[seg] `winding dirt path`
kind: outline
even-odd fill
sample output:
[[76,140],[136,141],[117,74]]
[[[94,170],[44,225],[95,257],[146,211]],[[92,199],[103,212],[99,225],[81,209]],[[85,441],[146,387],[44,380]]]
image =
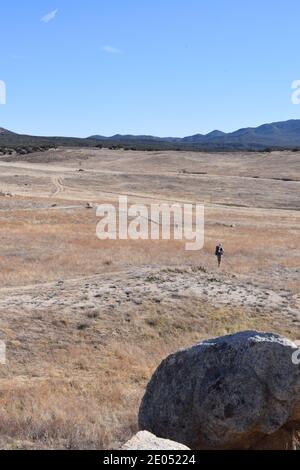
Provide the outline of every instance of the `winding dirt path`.
[[63,177],[53,176],[52,179],[52,183],[53,183],[55,187],[55,191],[53,192],[51,196],[54,197],[63,192],[64,192],[64,187],[63,182],[64,178]]

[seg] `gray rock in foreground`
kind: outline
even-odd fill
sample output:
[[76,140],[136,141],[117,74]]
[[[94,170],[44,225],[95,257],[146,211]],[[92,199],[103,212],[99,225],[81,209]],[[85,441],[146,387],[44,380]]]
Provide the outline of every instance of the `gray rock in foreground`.
[[168,440],[158,438],[152,434],[146,431],[142,431],[137,434],[129,441],[122,447],[122,450],[190,450],[189,448],[182,444]]
[[139,426],[141,430],[147,430],[158,436],[183,443],[193,449],[254,448],[264,447],[264,438],[269,448],[283,448],[291,445],[281,441],[282,430],[290,429],[286,434],[291,435],[300,425],[300,367],[292,363],[292,355],[298,347],[286,338],[273,334],[247,331],[202,342],[190,348],[176,352],[163,361],[154,374],[148,386],[140,408],[139,417]]

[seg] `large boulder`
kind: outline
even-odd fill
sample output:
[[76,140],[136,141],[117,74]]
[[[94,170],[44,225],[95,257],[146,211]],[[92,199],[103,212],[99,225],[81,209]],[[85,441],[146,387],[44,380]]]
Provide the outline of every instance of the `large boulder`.
[[193,449],[219,449],[278,448],[293,447],[295,434],[300,424],[300,366],[295,364],[291,357],[298,347],[286,338],[274,334],[247,331],[202,342],[190,348],[178,351],[163,361],[154,374],[148,386],[140,408],[139,417],[139,426],[141,430],[147,430],[160,437],[180,442]]
[[122,447],[122,450],[190,450],[189,448],[182,444],[168,440],[158,438],[152,434],[146,431],[143,431],[138,433],[129,441]]

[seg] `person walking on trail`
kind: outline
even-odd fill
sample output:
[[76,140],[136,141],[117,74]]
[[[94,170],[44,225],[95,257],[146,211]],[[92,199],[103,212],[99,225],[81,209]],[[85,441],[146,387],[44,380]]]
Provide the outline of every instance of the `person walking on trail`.
[[224,251],[223,247],[221,243],[219,243],[216,247],[215,254],[217,257],[218,263],[218,267],[222,266],[221,265],[222,259],[223,254],[224,256]]

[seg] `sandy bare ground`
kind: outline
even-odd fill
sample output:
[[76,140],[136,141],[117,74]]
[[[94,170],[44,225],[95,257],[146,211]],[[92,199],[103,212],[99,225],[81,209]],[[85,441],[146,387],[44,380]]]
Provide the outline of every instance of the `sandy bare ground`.
[[169,152],[151,153],[98,150],[94,151],[57,150],[25,157],[17,162],[2,158],[0,162],[2,190],[18,195],[39,196],[46,196],[52,193],[57,194],[62,191],[64,199],[73,199],[98,201],[104,198],[115,198],[120,194],[132,196],[136,200],[156,200],[202,202],[208,205],[234,206],[299,210],[299,192],[300,178],[299,157],[298,153],[247,154],[224,154],[218,155],[193,153]]
[[167,302],[172,310],[172,304],[185,299],[196,298],[205,303],[209,303],[219,306],[225,305],[245,308],[266,314],[273,314],[281,323],[293,323],[298,329],[300,325],[300,313],[298,309],[300,296],[287,290],[276,291],[262,287],[254,283],[242,281],[233,275],[205,272],[202,267],[197,269],[192,267],[158,268],[148,266],[139,269],[126,270],[108,275],[91,276],[80,279],[60,280],[54,283],[47,283],[16,288],[4,288],[0,290],[1,297],[0,308],[3,312],[10,308],[33,313],[46,309],[55,312],[59,308],[60,312],[67,311],[72,315],[72,310],[89,310],[102,309],[108,311],[117,309],[122,305],[127,307],[132,304],[141,305],[148,301],[159,304]]
[[[0,366],[0,413],[1,447],[8,448],[104,448],[118,446],[135,431],[138,405],[146,383],[157,364],[165,355],[179,347],[216,335],[254,328],[282,333],[295,340],[300,340],[300,252],[299,248],[300,212],[300,154],[293,152],[262,154],[213,154],[185,152],[132,152],[91,149],[59,149],[43,153],[0,159],[0,240],[0,336],[7,344],[8,366]],[[200,253],[186,252],[181,241],[100,241],[96,237],[96,204],[107,200],[115,204],[119,195],[128,195],[130,202],[205,202],[205,246]],[[223,241],[226,252],[222,268],[217,270],[214,249],[216,241]],[[94,209],[86,208],[90,202]]]

